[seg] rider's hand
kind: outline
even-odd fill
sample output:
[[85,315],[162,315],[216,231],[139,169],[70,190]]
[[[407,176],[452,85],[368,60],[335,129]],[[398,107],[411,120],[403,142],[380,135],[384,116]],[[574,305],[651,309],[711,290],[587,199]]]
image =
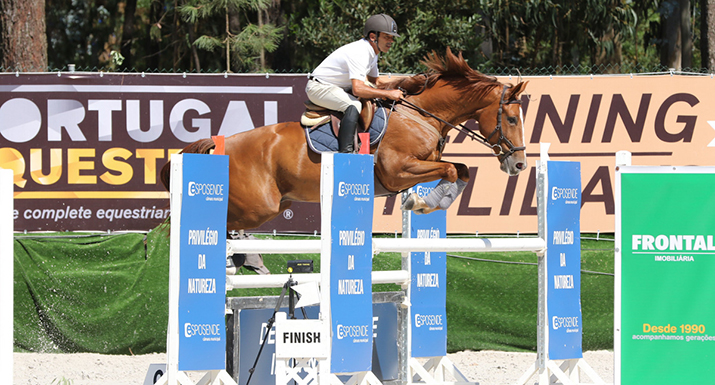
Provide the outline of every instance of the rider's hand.
[[395,101],[399,101],[402,97],[403,96],[403,92],[402,91],[397,89],[392,89],[394,90],[386,90],[386,94],[385,98],[390,99]]

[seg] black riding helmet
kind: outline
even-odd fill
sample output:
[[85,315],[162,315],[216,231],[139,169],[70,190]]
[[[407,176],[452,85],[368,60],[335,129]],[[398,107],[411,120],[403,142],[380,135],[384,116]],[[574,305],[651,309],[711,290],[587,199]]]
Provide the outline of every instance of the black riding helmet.
[[378,14],[369,17],[365,24],[364,29],[364,36],[368,36],[370,32],[380,32],[392,35],[396,37],[400,36],[397,32],[397,25],[393,18],[385,14]]

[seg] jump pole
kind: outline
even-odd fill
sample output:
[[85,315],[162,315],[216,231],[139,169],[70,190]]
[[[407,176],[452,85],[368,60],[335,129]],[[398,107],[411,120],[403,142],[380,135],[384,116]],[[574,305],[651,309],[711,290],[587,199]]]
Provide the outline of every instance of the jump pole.
[[581,192],[580,163],[574,162],[550,161],[548,155],[549,143],[541,143],[540,159],[537,163],[537,205],[539,237],[547,243],[543,253],[538,253],[537,358],[516,383],[520,385],[524,385],[536,374],[540,385],[559,383],[565,385],[580,384],[580,372],[584,371],[595,384],[606,384],[582,357],[582,319],[580,297],[580,222]]
[[[198,384],[205,385],[237,385],[225,370],[225,350],[226,342],[224,317],[226,296],[225,283],[226,272],[225,267],[226,218],[228,195],[228,160],[225,155],[173,154],[171,160],[171,208],[169,298],[169,320],[167,334],[167,372],[155,383],[159,385],[195,385],[185,372],[191,371],[206,372]],[[213,170],[209,174],[204,170]]]
[[[444,250],[433,250],[430,246],[441,241],[445,241],[447,230],[446,211],[438,210],[432,213],[419,215],[412,211],[403,211],[402,240],[410,243],[410,251],[402,251],[402,268],[408,271],[410,279],[409,284],[405,286],[408,303],[405,330],[406,361],[402,363],[401,370],[407,384],[420,384],[439,385],[443,384],[458,385],[475,385],[447,358],[447,319],[446,308],[447,256]],[[437,181],[417,185],[402,194],[415,193],[422,197],[428,195],[437,184]],[[471,239],[467,243],[457,242],[451,245],[455,249],[463,247],[472,251],[476,244],[482,247],[493,246],[487,241]],[[544,245],[540,244],[536,246],[539,250]],[[452,382],[449,377],[457,380]],[[426,361],[422,364],[419,359]]]
[[13,171],[8,169],[0,169],[0,302],[5,310],[0,313],[0,373],[6,373],[2,376],[12,382],[13,370],[13,306],[14,281],[13,222]]

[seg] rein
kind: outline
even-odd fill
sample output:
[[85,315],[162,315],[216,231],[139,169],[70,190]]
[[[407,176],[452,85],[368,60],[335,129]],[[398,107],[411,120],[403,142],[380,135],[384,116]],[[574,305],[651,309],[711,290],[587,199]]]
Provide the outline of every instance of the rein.
[[[517,151],[525,150],[526,146],[514,146],[512,142],[503,134],[502,125],[503,104],[521,104],[521,100],[515,100],[507,102],[504,99],[509,86],[504,85],[499,105],[497,120],[497,124],[493,132],[486,137],[477,132],[470,129],[463,124],[455,125],[410,102],[403,97],[401,102],[424,114],[429,116],[437,120],[451,128],[461,132],[473,140],[475,140],[491,149],[494,156],[500,156],[502,160],[507,158]],[[496,144],[492,144],[488,141],[498,132],[500,134]],[[502,149],[501,144],[506,144],[508,151]],[[494,149],[499,149],[499,153],[493,153]],[[419,93],[412,95],[417,95],[424,91],[424,87]],[[444,139],[442,137],[441,143]],[[405,91],[400,88],[403,92]]]

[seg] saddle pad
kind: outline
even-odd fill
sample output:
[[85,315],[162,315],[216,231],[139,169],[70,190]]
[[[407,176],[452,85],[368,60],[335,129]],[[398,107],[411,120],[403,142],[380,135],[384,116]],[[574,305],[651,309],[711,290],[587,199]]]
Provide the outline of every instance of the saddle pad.
[[[317,153],[330,152],[338,152],[338,142],[337,138],[333,132],[330,121],[315,128],[309,127],[305,127],[306,138],[308,146],[311,150]],[[368,131],[370,134],[370,145],[372,146],[378,143],[382,138],[386,129],[389,115],[386,108],[380,106],[376,111]]]

